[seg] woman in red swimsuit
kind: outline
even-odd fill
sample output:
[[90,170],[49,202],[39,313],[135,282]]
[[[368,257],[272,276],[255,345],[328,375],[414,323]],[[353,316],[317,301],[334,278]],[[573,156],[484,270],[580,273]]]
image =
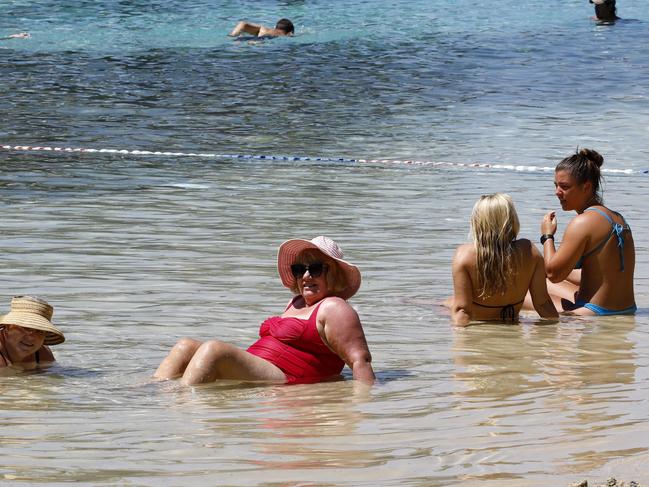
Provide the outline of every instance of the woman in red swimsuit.
[[293,291],[295,296],[281,315],[268,318],[261,325],[259,339],[246,350],[217,340],[200,341],[185,337],[177,343],[159,366],[154,376],[161,379],[181,378],[184,384],[198,384],[223,379],[258,381],[277,381],[288,383],[321,381],[338,376],[346,363],[352,370],[353,378],[371,384],[375,378],[371,363],[371,357],[360,320],[356,312],[347,302],[359,289],[361,281],[359,268],[343,260],[342,250],[332,239],[320,236],[309,241],[298,239],[284,242],[278,250],[278,269],[283,285]]
[[0,367],[14,366],[24,369],[34,369],[40,364],[55,361],[54,356],[47,345],[54,345],[62,343],[65,339],[63,333],[51,323],[53,308],[46,302],[38,298],[27,296],[17,296],[12,299],[10,312],[4,316],[0,317]]

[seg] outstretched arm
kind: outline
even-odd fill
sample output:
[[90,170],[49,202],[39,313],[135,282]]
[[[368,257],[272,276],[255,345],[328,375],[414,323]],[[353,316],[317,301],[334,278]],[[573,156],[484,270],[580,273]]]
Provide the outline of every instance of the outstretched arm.
[[370,384],[374,383],[375,377],[371,364],[372,359],[358,314],[347,302],[340,298],[333,298],[326,301],[323,305],[318,319],[323,323],[325,340],[328,345],[352,370],[354,379]]
[[262,26],[244,21],[240,21],[231,32],[229,35],[235,37],[239,35],[243,32],[256,36],[258,36]]
[[0,40],[6,40],[16,38],[29,38],[31,37],[29,33],[25,32],[20,32],[22,33],[12,34],[4,37],[0,37]]

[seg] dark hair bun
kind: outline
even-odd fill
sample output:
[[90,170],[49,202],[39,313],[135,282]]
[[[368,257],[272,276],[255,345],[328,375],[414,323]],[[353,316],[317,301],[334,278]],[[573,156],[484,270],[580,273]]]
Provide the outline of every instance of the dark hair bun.
[[580,155],[588,159],[592,162],[598,167],[600,167],[603,165],[604,159],[597,151],[585,148],[579,150],[579,155]]

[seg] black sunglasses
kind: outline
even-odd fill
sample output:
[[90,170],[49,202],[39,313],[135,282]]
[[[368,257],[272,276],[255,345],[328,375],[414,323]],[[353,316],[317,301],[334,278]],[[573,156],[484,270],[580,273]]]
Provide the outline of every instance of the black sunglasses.
[[295,264],[291,265],[291,271],[293,276],[297,279],[302,278],[306,271],[308,270],[311,277],[316,278],[320,277],[327,267],[325,263],[320,262],[316,262],[308,265],[302,264]]

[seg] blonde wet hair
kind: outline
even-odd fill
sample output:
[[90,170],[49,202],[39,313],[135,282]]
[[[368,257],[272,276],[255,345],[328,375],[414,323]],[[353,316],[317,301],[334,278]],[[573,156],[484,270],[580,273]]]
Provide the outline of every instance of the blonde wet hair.
[[470,235],[473,240],[477,255],[477,272],[479,297],[484,298],[505,293],[509,282],[516,272],[516,257],[514,253],[514,243],[520,229],[520,224],[512,199],[509,195],[501,193],[482,195],[473,207],[470,223]]

